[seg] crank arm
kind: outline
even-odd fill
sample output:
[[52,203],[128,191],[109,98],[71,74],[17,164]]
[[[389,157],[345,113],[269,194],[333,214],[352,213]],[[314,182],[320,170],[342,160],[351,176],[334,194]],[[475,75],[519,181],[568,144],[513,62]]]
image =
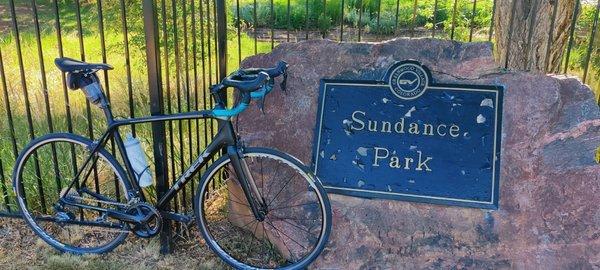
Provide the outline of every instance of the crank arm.
[[162,211],[160,212],[162,216],[163,217],[167,219],[186,224],[186,225],[192,223],[194,220],[193,216],[186,215],[168,211]]

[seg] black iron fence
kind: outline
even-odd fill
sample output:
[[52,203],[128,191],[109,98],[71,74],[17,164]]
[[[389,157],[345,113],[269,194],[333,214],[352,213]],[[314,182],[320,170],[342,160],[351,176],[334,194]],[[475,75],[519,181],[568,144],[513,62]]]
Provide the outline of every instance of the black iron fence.
[[[101,73],[101,80],[117,116],[127,117],[208,109],[214,106],[206,88],[238,66],[243,58],[262,52],[268,52],[278,43],[323,38],[346,42],[377,41],[397,37],[431,37],[465,41],[494,41],[494,19],[498,0],[209,0],[1,0],[0,5],[0,88],[3,109],[0,113],[0,215],[17,216],[11,182],[11,169],[19,152],[29,140],[50,132],[71,132],[95,138],[105,127],[100,113],[92,109],[81,93],[67,90],[65,76],[52,65],[54,58],[66,56],[92,62],[105,62],[115,66],[115,70]],[[153,199],[190,164],[216,131],[216,124],[210,121],[188,120],[159,124],[134,126],[129,131],[144,141],[156,172],[157,188],[148,191]],[[562,72],[576,75],[600,91],[600,48],[598,34],[600,1],[573,1],[575,10],[568,28],[567,45],[560,59]],[[173,209],[186,213],[191,212],[191,199],[195,189],[193,181],[174,202]],[[43,192],[61,186],[38,181],[38,199],[44,204]],[[42,178],[47,168],[43,164],[33,172]],[[558,15],[556,5],[549,19],[553,25]],[[518,24],[513,5],[513,11],[507,20]],[[554,32],[549,31],[548,44],[555,42]],[[504,43],[510,45],[514,36],[508,34]],[[505,52],[506,59],[500,59],[507,67],[509,52]],[[110,151],[116,151],[114,144],[109,144]]]

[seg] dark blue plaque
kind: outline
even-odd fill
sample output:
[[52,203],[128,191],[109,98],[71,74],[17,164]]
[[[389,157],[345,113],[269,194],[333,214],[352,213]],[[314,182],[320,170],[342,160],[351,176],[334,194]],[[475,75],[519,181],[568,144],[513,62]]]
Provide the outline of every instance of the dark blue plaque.
[[314,147],[313,169],[329,192],[363,197],[392,199],[494,209],[498,207],[502,103],[503,86],[486,85],[464,85],[435,83],[428,69],[416,61],[409,60],[396,63],[390,67],[383,79],[376,81],[339,80],[323,79],[320,86],[320,96]]

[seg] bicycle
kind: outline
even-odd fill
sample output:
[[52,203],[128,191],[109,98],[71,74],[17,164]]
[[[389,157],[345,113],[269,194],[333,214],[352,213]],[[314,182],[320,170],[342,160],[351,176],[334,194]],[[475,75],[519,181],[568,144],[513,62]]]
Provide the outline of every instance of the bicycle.
[[[161,231],[163,219],[187,223],[195,221],[207,245],[225,262],[238,269],[302,269],[316,259],[326,244],[331,228],[331,212],[329,200],[320,182],[299,160],[285,153],[273,149],[244,147],[237,138],[231,119],[245,110],[252,100],[260,100],[273,90],[276,77],[283,75],[281,87],[285,91],[288,65],[282,61],[272,68],[240,69],[208,89],[215,102],[214,109],[127,119],[115,119],[96,73],[101,70],[112,70],[109,64],[91,64],[67,58],[60,58],[55,61],[56,66],[67,75],[67,83],[71,90],[82,90],[90,102],[102,110],[106,119],[107,129],[97,141],[70,133],[57,133],[45,135],[31,141],[18,156],[13,173],[13,188],[23,217],[36,234],[53,247],[62,252],[78,254],[109,252],[122,243],[130,233],[146,238],[155,236]],[[149,167],[141,171],[134,168],[119,130],[121,126],[155,122],[162,122],[194,119],[216,119],[219,131],[198,157],[176,180],[167,192],[157,200],[155,206],[148,203],[138,181]],[[218,153],[225,153],[211,164],[202,175],[195,194],[193,204],[194,217],[164,210],[182,188]],[[54,178],[56,191],[35,189],[41,180],[40,167],[49,167],[50,173],[42,176]],[[239,102],[231,108],[226,107],[222,96],[231,87],[239,92]],[[105,146],[109,140],[114,141],[122,162],[106,150]],[[54,204],[28,202],[27,197],[36,194],[49,199]]]

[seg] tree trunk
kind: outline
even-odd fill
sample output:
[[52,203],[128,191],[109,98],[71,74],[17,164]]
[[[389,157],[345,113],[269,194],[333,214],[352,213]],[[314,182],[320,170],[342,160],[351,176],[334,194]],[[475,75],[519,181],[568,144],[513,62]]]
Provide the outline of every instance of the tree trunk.
[[544,73],[556,73],[560,71],[561,59],[568,41],[569,33],[577,0],[496,0],[496,10],[494,18],[495,44],[496,54],[501,64],[507,68],[519,70],[527,70]]

